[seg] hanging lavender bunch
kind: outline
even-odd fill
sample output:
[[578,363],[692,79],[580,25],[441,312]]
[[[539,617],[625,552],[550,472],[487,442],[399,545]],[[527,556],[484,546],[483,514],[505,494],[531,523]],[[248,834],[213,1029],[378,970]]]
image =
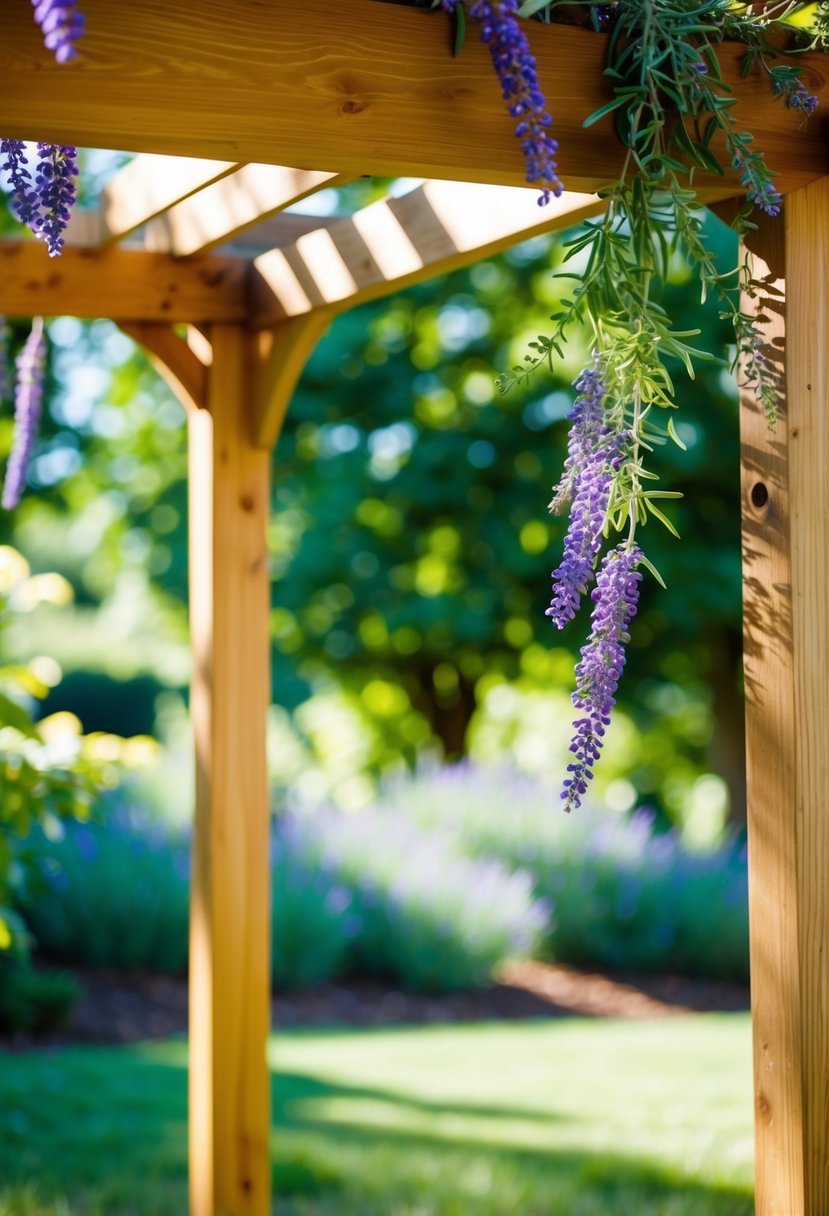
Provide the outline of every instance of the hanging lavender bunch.
[[9,354],[10,330],[5,316],[0,316],[0,403],[9,399],[11,387],[9,372]]
[[32,329],[16,361],[17,379],[15,394],[15,429],[13,447],[8,461],[2,495],[2,506],[6,509],[13,509],[20,500],[32,451],[36,437],[41,411],[46,348],[43,317],[33,319]]
[[[470,16],[480,24],[481,39],[487,46],[511,116],[518,120],[514,133],[520,141],[526,164],[526,177],[530,185],[540,185],[539,205],[546,205],[554,194],[557,198],[563,191],[556,163],[558,144],[550,135],[548,130],[552,123],[538,79],[536,62],[517,16],[520,0],[473,0],[469,10]],[[444,10],[453,14],[463,0],[441,0]]]
[[75,147],[38,143],[38,162],[35,180],[35,187],[38,193],[40,208],[38,235],[46,242],[50,257],[59,255],[64,244],[63,233],[70,218],[72,206],[76,200],[77,156]]
[[77,155],[74,146],[37,143],[38,157],[34,179],[28,163],[26,144],[17,140],[0,140],[0,165],[9,175],[11,209],[17,219],[28,226],[33,234],[46,242],[50,257],[59,255],[64,243],[63,234],[70,217],[72,204],[76,201]]
[[607,554],[600,569],[592,596],[594,603],[590,636],[582,651],[576,670],[576,690],[573,695],[573,706],[585,715],[574,721],[575,734],[570,746],[575,761],[568,765],[569,777],[565,780],[562,794],[565,812],[578,808],[593,773],[593,766],[599,757],[625,660],[624,644],[629,640],[627,630],[637,610],[641,575],[637,568],[643,556],[636,544],[625,542]]
[[549,509],[558,512],[572,498],[572,503],[562,562],[553,573],[553,597],[546,613],[560,630],[575,617],[582,596],[593,578],[594,563],[601,547],[614,478],[623,459],[622,436],[606,424],[603,407],[606,389],[600,370],[596,367],[584,371],[574,384],[579,394],[569,415],[572,423],[564,474]]
[[77,10],[74,0],[32,0],[35,20],[42,30],[45,47],[54,52],[57,63],[64,63],[74,58],[76,54],[75,43],[83,33],[85,22],[83,14]]

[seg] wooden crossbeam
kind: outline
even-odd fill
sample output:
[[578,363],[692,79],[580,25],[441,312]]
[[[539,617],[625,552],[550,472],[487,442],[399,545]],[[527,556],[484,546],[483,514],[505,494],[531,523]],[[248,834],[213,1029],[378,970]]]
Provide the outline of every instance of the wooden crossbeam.
[[572,226],[602,210],[603,202],[594,195],[568,194],[540,209],[535,190],[431,180],[403,197],[383,199],[348,217],[332,221],[299,237],[291,246],[267,252],[253,261],[250,322],[261,327],[318,309],[340,309],[393,292],[434,275],[451,271],[537,234]]
[[346,184],[352,177],[328,172],[250,163],[177,204],[150,224],[145,235],[145,248],[181,256],[207,251],[230,240],[236,235],[322,188]]
[[[144,0],[139,4],[85,0],[87,26],[76,63],[57,66],[43,50],[26,4],[4,5],[0,111],[6,136],[139,151],[313,167],[322,165],[343,173],[440,178],[521,185],[524,169],[486,48],[472,35],[458,58],[450,56],[450,27],[445,14],[363,0],[212,0],[195,8],[189,0]],[[568,189],[591,192],[617,175],[623,155],[609,118],[584,131],[582,120],[609,97],[609,81],[603,75],[606,39],[585,29],[535,24],[530,34],[561,147],[561,173]],[[829,169],[829,155],[819,122],[804,124],[771,97],[767,79],[757,65],[741,80],[744,47],[735,43],[721,47],[722,70],[739,98],[734,113],[753,133],[784,193],[819,177]],[[823,55],[798,56],[807,88],[827,100],[829,67]]]
[[245,259],[212,255],[176,260],[167,255],[113,247],[105,249],[65,248],[59,259],[50,259],[41,243],[33,241],[0,241],[0,315],[21,316],[70,314],[82,318],[108,317],[116,322],[124,321],[177,323],[242,322],[247,314]]

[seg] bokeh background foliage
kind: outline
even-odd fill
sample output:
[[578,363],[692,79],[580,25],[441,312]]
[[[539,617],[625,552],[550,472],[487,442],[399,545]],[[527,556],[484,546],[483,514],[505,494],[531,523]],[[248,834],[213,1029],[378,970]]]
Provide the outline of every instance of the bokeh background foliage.
[[[273,776],[277,788],[355,808],[371,802],[381,778],[426,751],[449,758],[510,756],[520,769],[556,781],[566,762],[572,670],[586,621],[558,636],[545,617],[549,571],[558,559],[564,524],[545,510],[563,460],[571,382],[587,353],[575,340],[561,363],[527,390],[496,397],[494,376],[517,359],[557,305],[562,245],[553,237],[533,240],[504,255],[338,318],[312,357],[298,389],[274,458],[274,511],[271,524],[274,647]],[[185,443],[183,415],[136,348],[107,321],[87,325],[65,318],[51,322],[49,407],[32,474],[34,489],[0,534],[26,554],[35,571],[56,571],[73,587],[71,607],[42,606],[13,625],[8,644],[19,654],[51,654],[64,674],[43,708],[75,712],[86,730],[153,735],[184,756],[187,696]],[[734,388],[722,362],[702,364],[695,383],[678,373],[679,431],[688,451],[664,450],[665,478],[687,495],[672,511],[683,542],[653,532],[650,553],[668,583],[667,593],[647,583],[620,694],[620,711],[598,776],[597,795],[621,812],[647,800],[664,819],[711,839],[727,813],[736,825],[744,820],[740,681],[737,438]],[[702,328],[698,344],[726,356],[727,332],[715,306],[701,306],[687,266],[677,256],[663,293],[680,328]],[[733,237],[712,218],[710,240],[724,251]],[[173,814],[184,815],[191,794],[182,774]],[[9,450],[9,412],[0,424],[0,450]]]

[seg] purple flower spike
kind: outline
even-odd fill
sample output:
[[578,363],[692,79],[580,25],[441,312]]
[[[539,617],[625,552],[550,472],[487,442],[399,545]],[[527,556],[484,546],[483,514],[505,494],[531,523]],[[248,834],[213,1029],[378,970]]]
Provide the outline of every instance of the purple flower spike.
[[84,31],[84,15],[77,10],[74,0],[32,0],[35,20],[42,30],[45,46],[54,53],[58,63],[65,63],[76,56],[75,43]]
[[593,774],[593,766],[599,757],[606,728],[609,723],[619,679],[625,663],[624,644],[628,641],[627,630],[637,610],[641,575],[636,568],[642,557],[639,547],[625,543],[610,551],[603,561],[592,596],[594,604],[590,637],[581,651],[581,657],[576,669],[576,690],[573,695],[573,705],[585,715],[574,722],[575,733],[570,748],[575,760],[568,767],[569,777],[565,780],[562,795],[565,812],[578,808]]
[[[552,121],[539,85],[536,62],[517,16],[520,0],[473,0],[469,15],[480,23],[482,41],[486,43],[511,116],[518,120],[514,133],[520,140],[526,164],[526,178],[531,185],[540,185],[539,205],[544,205],[564,191],[558,175],[556,159],[559,144],[547,133]],[[442,0],[442,7],[448,12],[454,12],[461,0]]]
[[786,108],[802,113],[805,117],[809,117],[819,105],[818,97],[810,93],[799,79],[785,79],[783,80],[773,80],[772,87],[773,96],[783,99]]
[[579,394],[569,416],[572,422],[563,478],[550,506],[556,512],[572,497],[572,505],[562,561],[552,575],[554,583],[552,601],[546,613],[560,630],[573,619],[579,607],[580,598],[593,578],[594,563],[601,547],[604,526],[614,476],[622,461],[622,437],[605,424],[603,409],[605,388],[599,369],[586,369],[575,383]]
[[16,361],[17,379],[15,398],[15,430],[13,447],[8,461],[2,495],[2,506],[6,509],[13,509],[20,500],[35,439],[41,411],[46,348],[45,343],[43,318],[35,318],[29,335]]
[[38,143],[39,158],[35,182],[39,196],[41,212],[38,233],[46,242],[50,257],[59,255],[63,246],[63,232],[69,220],[72,206],[76,199],[75,180],[78,172],[76,151],[75,147]]
[[9,175],[9,182],[11,189],[9,200],[13,214],[20,222],[28,225],[34,232],[38,231],[40,209],[38,195],[34,187],[26,155],[26,147],[24,141],[3,139],[0,143],[0,168]]

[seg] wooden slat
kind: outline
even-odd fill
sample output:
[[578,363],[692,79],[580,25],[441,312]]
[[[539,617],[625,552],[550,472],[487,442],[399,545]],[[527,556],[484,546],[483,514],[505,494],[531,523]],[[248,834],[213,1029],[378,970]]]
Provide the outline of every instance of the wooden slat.
[[319,229],[303,235],[291,246],[264,254],[254,260],[251,288],[251,323],[264,326],[282,318],[299,316],[316,308],[352,306],[468,264],[538,234],[572,226],[602,210],[604,204],[594,195],[567,194],[540,209],[535,190],[432,181],[397,199],[384,199],[349,217],[327,222]]
[[240,168],[235,162],[148,154],[138,156],[121,170],[102,191],[99,208],[102,237],[104,241],[123,237],[190,196]]
[[181,256],[208,251],[320,189],[346,184],[352,177],[327,172],[258,164],[247,165],[175,206],[150,224],[145,235],[145,248]]
[[246,336],[241,327],[215,326],[209,332],[213,348],[209,409],[190,414],[190,607],[194,668],[191,704],[196,750],[197,797],[193,860],[190,974],[190,1143],[191,1216],[266,1216],[270,1213],[269,1082],[266,1047],[269,1024],[270,825],[266,761],[265,720],[270,693],[269,586],[266,528],[269,510],[269,454],[252,447],[247,406]]
[[[825,696],[829,683],[829,481],[829,380],[825,362],[829,338],[829,178],[790,194],[785,206],[785,241],[782,223],[765,221],[752,239],[760,273],[770,278],[772,302],[766,309],[767,354],[785,374],[785,407],[773,433],[745,392],[742,405],[744,601],[752,997],[755,1064],[758,1216],[812,1216],[829,1211],[829,927],[829,892],[825,869],[829,848],[829,723]],[[785,320],[780,293],[786,290]]]
[[[190,0],[141,0],[140,4],[85,0],[87,30],[71,67],[56,65],[42,49],[26,3],[5,4],[0,52],[0,111],[6,136],[148,152],[331,169],[351,174],[404,175],[521,185],[525,170],[485,48],[472,32],[460,57],[451,58],[449,20],[442,14],[364,0],[203,0],[195,9]],[[530,32],[561,148],[561,170],[567,189],[591,192],[615,176],[623,159],[609,119],[583,131],[582,120],[608,97],[609,82],[602,76],[606,39],[581,28],[535,25]],[[741,81],[742,46],[731,44],[721,48],[725,77],[737,86],[740,98],[736,113],[755,135],[784,192],[825,173],[829,157],[819,122],[804,124],[771,97],[767,79],[757,70]],[[821,54],[798,57],[808,88],[826,96],[829,67]]]
[[49,259],[42,244],[34,241],[0,241],[0,315],[19,316],[70,314],[83,318],[107,317],[115,321],[180,322],[242,321],[246,314],[245,286],[246,264],[243,259],[210,255],[180,261],[165,255],[114,247],[103,250],[66,248],[59,259]]

